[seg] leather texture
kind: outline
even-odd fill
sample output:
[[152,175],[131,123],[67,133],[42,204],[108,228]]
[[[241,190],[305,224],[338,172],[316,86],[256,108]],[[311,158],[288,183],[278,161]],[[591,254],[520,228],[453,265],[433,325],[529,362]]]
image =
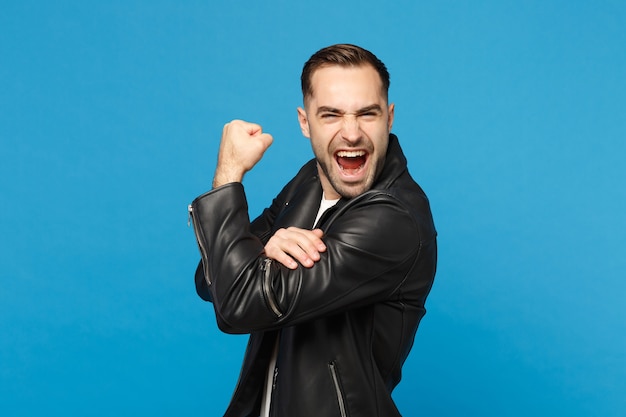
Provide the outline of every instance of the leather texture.
[[315,159],[307,163],[256,220],[250,223],[244,189],[241,183],[226,184],[199,197],[192,202],[192,218],[202,257],[195,276],[197,292],[204,299],[213,303],[218,326],[225,333],[251,333],[238,384],[225,417],[258,416],[265,376],[276,336],[280,333],[279,353],[270,415],[275,417],[376,416],[400,416],[390,394],[401,378],[401,368],[411,349],[419,322],[425,313],[424,305],[435,275],[437,253],[436,234],[427,197],[408,172],[406,160],[396,137],[391,135],[384,168],[371,190],[353,199],[342,199],[322,216],[317,226],[323,230],[327,249],[312,268],[288,269],[264,256],[264,245],[277,229],[292,226],[311,229],[322,197]]

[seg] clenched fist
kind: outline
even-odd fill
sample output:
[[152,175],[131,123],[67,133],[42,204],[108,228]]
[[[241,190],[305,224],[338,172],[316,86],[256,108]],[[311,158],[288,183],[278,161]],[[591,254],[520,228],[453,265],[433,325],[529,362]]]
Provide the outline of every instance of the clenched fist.
[[261,159],[264,153],[272,143],[273,139],[271,135],[263,132],[260,125],[239,120],[234,120],[225,125],[223,130],[218,158],[217,166],[213,182],[213,187],[215,188],[230,182],[241,182],[245,173],[252,169],[257,162]]

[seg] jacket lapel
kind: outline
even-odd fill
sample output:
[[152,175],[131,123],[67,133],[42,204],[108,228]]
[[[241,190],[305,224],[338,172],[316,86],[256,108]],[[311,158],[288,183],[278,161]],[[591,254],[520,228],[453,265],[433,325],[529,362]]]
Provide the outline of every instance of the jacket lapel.
[[277,217],[274,223],[274,230],[293,226],[304,229],[312,229],[315,218],[321,202],[322,194],[321,185],[317,176],[314,176],[308,181],[301,185],[296,191],[284,204],[284,208]]

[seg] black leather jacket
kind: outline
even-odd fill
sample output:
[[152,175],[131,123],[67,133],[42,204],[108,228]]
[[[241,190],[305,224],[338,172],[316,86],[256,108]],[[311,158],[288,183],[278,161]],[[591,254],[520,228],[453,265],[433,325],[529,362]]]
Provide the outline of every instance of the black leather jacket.
[[408,173],[405,158],[394,135],[390,135],[390,142],[384,168],[372,190],[352,199],[342,199],[322,216],[317,226],[323,229],[327,249],[312,268],[288,269],[264,256],[264,245],[278,228],[292,226],[311,229],[321,200],[322,192],[314,159],[306,164],[256,220],[250,224],[243,186],[239,183],[227,184],[196,198],[190,209],[202,258],[196,274],[197,291],[202,298],[213,303],[219,329],[229,333],[251,333],[240,377],[226,416],[258,416],[262,392],[274,341],[280,331],[280,343],[270,415],[279,417],[374,416],[388,417],[400,415],[391,397],[391,392],[401,379],[401,368],[412,346],[419,321],[425,313],[424,304],[434,278],[436,262],[436,234],[427,198]]

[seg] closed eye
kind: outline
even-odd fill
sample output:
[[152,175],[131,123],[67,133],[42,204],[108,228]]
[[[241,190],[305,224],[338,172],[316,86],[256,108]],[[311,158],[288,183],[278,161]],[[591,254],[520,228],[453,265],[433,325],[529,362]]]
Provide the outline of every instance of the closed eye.
[[381,117],[381,112],[373,111],[366,111],[368,112],[359,113],[358,116],[363,119],[368,120],[372,120],[378,118],[380,115]]
[[361,109],[361,110],[356,113],[357,116],[369,120],[382,116],[383,112],[381,107],[378,105],[372,105]]
[[333,120],[331,119],[336,118],[340,117],[340,115],[336,113],[322,113],[321,115],[320,113],[320,118],[327,120]]

